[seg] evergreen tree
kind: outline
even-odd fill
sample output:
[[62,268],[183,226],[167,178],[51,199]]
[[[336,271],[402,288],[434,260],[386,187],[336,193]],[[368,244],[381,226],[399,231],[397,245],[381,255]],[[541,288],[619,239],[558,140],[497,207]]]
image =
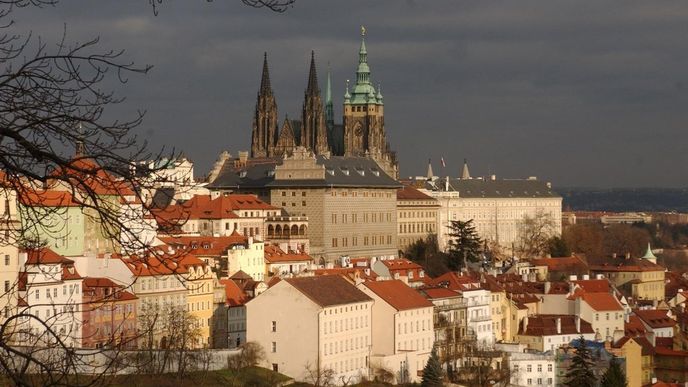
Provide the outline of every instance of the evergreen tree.
[[548,242],[548,251],[551,257],[567,257],[571,256],[571,251],[567,244],[565,240],[558,236],[553,236],[555,237],[550,238]]
[[609,367],[603,376],[601,382],[601,387],[626,387],[627,385],[626,377],[621,367],[619,360],[614,356],[610,362]]
[[597,381],[592,369],[593,365],[592,355],[583,336],[581,335],[577,349],[576,354],[573,356],[571,364],[565,377],[566,379],[565,385],[569,387],[595,387],[597,382]]
[[443,371],[435,348],[433,348],[430,357],[427,362],[423,370],[423,374],[421,383],[421,387],[443,387]]
[[457,220],[451,222],[450,227],[449,253],[450,257],[449,262],[449,266],[452,270],[456,270],[463,266],[464,260],[474,262],[479,261],[482,241],[478,236],[472,219],[465,222]]

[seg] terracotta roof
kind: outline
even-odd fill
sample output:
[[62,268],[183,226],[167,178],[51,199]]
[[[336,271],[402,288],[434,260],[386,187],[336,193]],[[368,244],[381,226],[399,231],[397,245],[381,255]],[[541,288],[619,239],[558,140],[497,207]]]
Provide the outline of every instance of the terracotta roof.
[[66,191],[50,190],[39,190],[35,191],[25,191],[20,193],[19,198],[20,203],[26,206],[39,207],[78,207],[81,205],[76,202],[71,193]]
[[623,311],[623,308],[619,301],[612,294],[608,293],[586,293],[581,296],[582,300],[586,302],[592,308],[597,311]]
[[645,327],[642,323],[639,317],[634,315],[630,315],[628,319],[630,320],[624,324],[624,330],[625,334],[630,336],[643,335],[647,332]]
[[550,258],[540,258],[531,260],[535,266],[547,266],[549,272],[579,272],[588,273],[588,265],[583,259],[577,256],[570,257]]
[[371,270],[366,271],[367,267],[334,267],[336,268],[324,269],[318,269],[314,270],[314,275],[341,275],[346,277],[353,281],[357,279],[370,280],[376,280],[378,277],[377,273]]
[[335,275],[331,276],[325,274],[324,276],[302,277],[283,279],[288,283],[309,298],[314,302],[322,307],[327,307],[331,306],[372,301],[372,299],[341,276]]
[[[577,331],[575,322],[576,316],[570,315],[542,315],[537,315],[529,316],[525,332],[523,328],[525,321],[522,321],[519,328],[519,335],[534,336],[547,336],[569,334],[584,334],[595,333],[590,323],[580,318],[580,332]],[[556,323],[557,319],[560,319],[561,325],[561,333],[557,333],[557,327]]]
[[445,287],[452,290],[461,291],[465,290],[478,289],[480,288],[480,284],[479,280],[469,276],[464,275],[460,276],[455,272],[448,272],[433,279],[427,281],[429,286]]
[[313,258],[307,254],[299,252],[295,252],[291,251],[286,253],[278,246],[273,245],[269,245],[264,247],[264,256],[265,260],[269,263],[294,262],[313,261]]
[[663,347],[656,347],[655,349],[655,353],[656,355],[669,356],[684,357],[688,357],[688,351],[676,351],[672,349]]
[[227,279],[223,279],[218,281],[223,285],[224,285],[226,298],[226,304],[231,307],[232,306],[239,306],[244,305],[248,298],[242,290],[233,280]]
[[634,314],[640,318],[643,322],[651,328],[655,329],[660,328],[672,327],[676,325],[676,321],[668,316],[668,311],[664,310],[634,310]]
[[64,280],[73,280],[80,279],[82,278],[76,269],[73,265],[74,264],[66,264],[62,266],[62,274],[61,279]]
[[633,272],[656,271],[665,271],[664,267],[646,259],[636,258],[615,257],[617,258],[608,257],[603,259],[598,259],[590,263],[590,270],[600,272]]
[[133,274],[137,276],[152,276],[159,275],[182,274],[188,273],[191,267],[201,267],[205,268],[206,264],[201,260],[189,252],[181,251],[176,251],[171,253],[162,248],[158,248],[144,256],[133,255],[127,258],[122,258],[122,260]]
[[160,222],[182,223],[190,219],[230,219],[241,218],[241,215],[235,212],[246,210],[278,210],[280,209],[262,201],[254,195],[240,194],[233,194],[229,195],[222,195],[214,199],[209,195],[195,195],[190,199],[184,203],[172,205],[162,209],[154,210],[153,213]]
[[214,236],[180,236],[164,237],[158,238],[164,243],[177,248],[182,247],[188,249],[190,253],[199,256],[223,256],[230,247],[238,245],[246,245],[248,242],[248,238],[237,234],[237,235],[213,237]]
[[658,347],[673,348],[673,341],[674,341],[673,337],[655,337],[655,346]]
[[52,264],[73,263],[73,261],[62,256],[56,253],[48,248],[43,248],[37,249],[26,250],[27,255],[27,259],[26,264],[32,265],[45,264]]
[[425,295],[429,299],[440,299],[447,298],[462,297],[462,294],[456,291],[441,287],[436,287],[432,288],[423,288],[418,290],[420,293]]
[[411,288],[403,282],[399,280],[389,280],[387,281],[371,281],[363,283],[364,285],[387,303],[398,311],[421,308],[434,306],[433,304],[416,291]]
[[404,185],[403,187],[397,190],[397,200],[423,200],[432,201],[433,203],[437,203],[436,199],[430,196],[425,194],[417,189],[413,187],[408,185]]
[[60,180],[66,182],[70,185],[81,191],[89,193],[91,192],[98,195],[125,195],[129,196],[136,195],[129,182],[119,178],[107,171],[92,158],[83,157],[72,160],[69,166],[54,171],[51,175],[54,177],[60,177]]
[[587,292],[592,293],[609,293],[610,291],[609,281],[606,279],[593,279],[589,280],[577,280],[572,282],[580,287]]

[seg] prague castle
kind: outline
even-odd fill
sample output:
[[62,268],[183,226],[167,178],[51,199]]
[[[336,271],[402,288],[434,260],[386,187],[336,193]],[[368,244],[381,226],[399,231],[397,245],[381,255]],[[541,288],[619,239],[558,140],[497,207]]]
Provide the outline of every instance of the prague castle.
[[328,74],[324,104],[318,82],[314,53],[312,51],[308,78],[300,120],[290,120],[287,116],[280,125],[278,118],[277,104],[270,81],[267,53],[264,57],[262,76],[253,119],[251,153],[251,158],[272,158],[292,155],[297,147],[302,147],[316,155],[331,156],[351,156],[372,158],[390,176],[398,178],[398,165],[395,153],[391,151],[386,136],[384,121],[384,105],[380,87],[376,89],[371,80],[370,70],[367,60],[367,51],[365,43],[365,30],[362,28],[362,38],[359,53],[355,84],[350,89],[348,80],[343,103],[343,124],[335,124],[330,75]]

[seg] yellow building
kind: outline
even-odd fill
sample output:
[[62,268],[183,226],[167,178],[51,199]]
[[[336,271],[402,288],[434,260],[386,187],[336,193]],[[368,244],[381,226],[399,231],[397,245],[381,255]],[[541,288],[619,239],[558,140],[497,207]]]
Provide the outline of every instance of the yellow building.
[[186,255],[179,261],[179,266],[185,269],[186,273],[184,277],[188,291],[187,298],[187,310],[196,318],[200,334],[195,346],[199,348],[212,346],[211,336],[212,319],[214,307],[214,284],[215,278],[211,270],[211,267],[196,257],[191,255]]
[[397,190],[397,228],[398,236],[397,238],[399,250],[403,251],[410,245],[417,241],[425,239],[428,235],[437,233],[437,216],[439,205],[436,199],[429,196],[410,186],[405,186]]
[[661,301],[665,299],[665,268],[645,258],[635,258],[614,256],[601,261],[591,262],[590,267],[591,274],[603,274],[617,288],[627,295],[640,300],[656,300]]
[[15,314],[17,310],[18,296],[19,256],[16,242],[17,232],[19,228],[19,222],[17,214],[17,201],[16,192],[8,185],[3,185],[0,189],[0,213],[2,216],[2,222],[0,222],[0,324],[3,324],[7,318]]

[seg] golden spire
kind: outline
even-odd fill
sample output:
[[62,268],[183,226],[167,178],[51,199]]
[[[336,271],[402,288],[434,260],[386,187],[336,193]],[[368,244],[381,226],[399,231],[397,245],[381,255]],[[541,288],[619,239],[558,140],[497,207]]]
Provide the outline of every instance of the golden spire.
[[361,36],[365,36],[366,32],[366,28],[362,25],[361,26]]

